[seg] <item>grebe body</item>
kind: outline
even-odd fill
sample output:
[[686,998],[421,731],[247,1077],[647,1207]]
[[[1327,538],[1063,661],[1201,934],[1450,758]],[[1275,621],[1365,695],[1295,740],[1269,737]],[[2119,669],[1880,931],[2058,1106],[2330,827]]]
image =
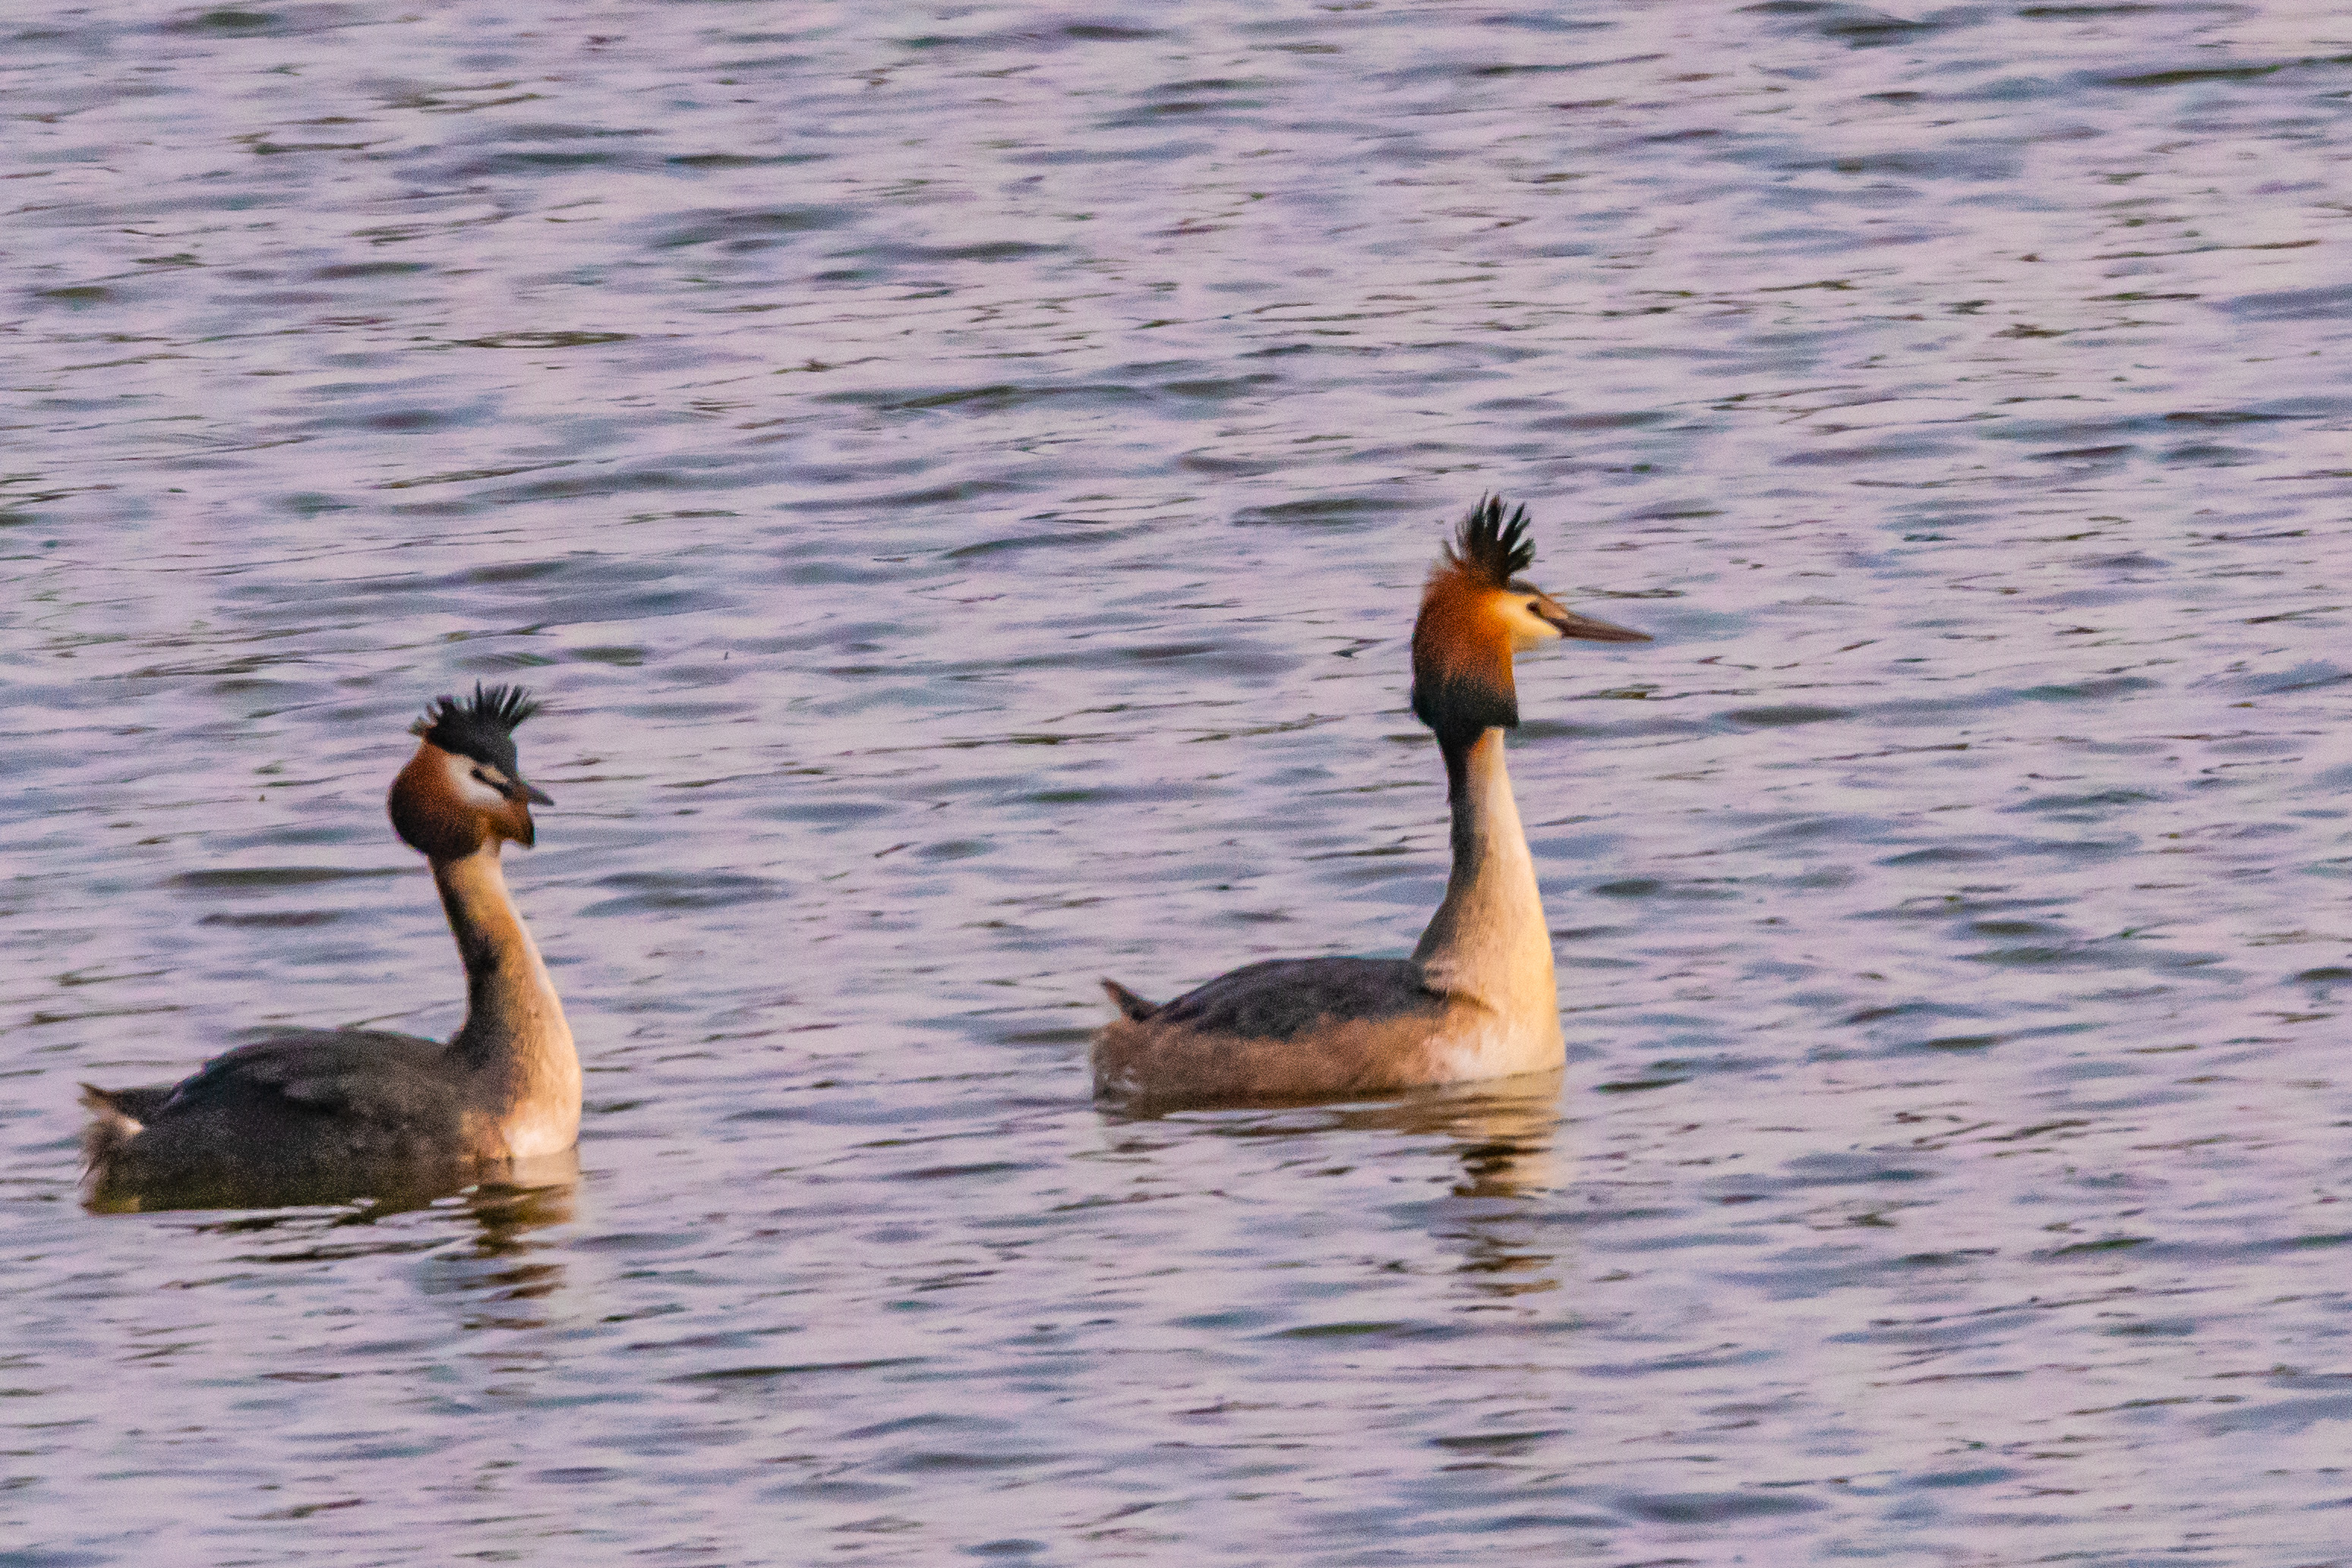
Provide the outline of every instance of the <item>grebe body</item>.
[[239,1207],[346,1200],[393,1186],[413,1189],[496,1164],[558,1154],[575,1143],[581,1110],[582,1075],[572,1035],[543,962],[506,887],[498,858],[503,842],[534,843],[530,804],[550,799],[521,778],[511,732],[537,708],[520,689],[478,686],[468,702],[442,696],[415,728],[423,741],[392,786],[387,807],[399,837],[426,856],[467,976],[468,1014],[447,1043],[380,1030],[285,1030],[218,1056],[180,1083],[110,1091],[83,1084],[83,1102],[94,1114],[85,1135],[91,1203],[98,1208]]
[[1162,1006],[1110,981],[1103,983],[1121,1016],[1098,1033],[1094,1052],[1096,1094],[1139,1108],[1332,1099],[1549,1071],[1564,1062],[1550,943],[1534,869],[1505,765],[1504,733],[1519,721],[1511,664],[1515,653],[1562,637],[1609,642],[1648,641],[1646,634],[1571,612],[1517,576],[1533,559],[1523,507],[1506,518],[1500,500],[1488,497],[1467,517],[1426,584],[1413,637],[1413,712],[1436,733],[1446,767],[1452,818],[1452,871],[1445,897],[1408,959],[1333,957],[1262,962],[1235,970]]

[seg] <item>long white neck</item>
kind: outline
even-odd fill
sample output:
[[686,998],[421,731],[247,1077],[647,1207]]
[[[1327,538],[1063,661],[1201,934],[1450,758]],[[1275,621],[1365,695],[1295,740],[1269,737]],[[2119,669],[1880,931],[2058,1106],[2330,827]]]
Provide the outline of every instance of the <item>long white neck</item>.
[[1559,1038],[1552,950],[1535,873],[1506,768],[1503,728],[1487,727],[1466,748],[1447,755],[1452,811],[1453,865],[1447,893],[1413,953],[1433,988],[1476,1000],[1515,1028],[1556,1043]]
[[503,881],[496,840],[470,855],[432,862],[433,873],[467,975],[468,1011],[465,1024],[448,1045],[455,1062],[483,1078],[491,1112],[508,1130],[509,1151],[517,1157],[569,1148],[577,1135],[583,1078],[572,1035],[548,972]]

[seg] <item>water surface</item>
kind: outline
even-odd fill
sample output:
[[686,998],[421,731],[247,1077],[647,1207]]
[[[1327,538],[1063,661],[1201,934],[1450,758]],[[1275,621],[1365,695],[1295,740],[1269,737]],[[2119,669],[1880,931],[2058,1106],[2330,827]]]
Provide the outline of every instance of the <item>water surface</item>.
[[[644,5],[491,11],[266,1],[207,10],[68,9],[11,24],[5,37],[5,662],[0,1239],[9,1263],[0,1563],[777,1562],[2293,1563],[2351,1561],[2343,998],[2352,988],[2345,192],[2352,28],[2317,8],[2209,5],[1496,8],[1388,4],[1088,10]],[[541,690],[523,762],[560,801],[509,872],[562,988],[590,1074],[578,1176],[403,1211],[90,1218],[77,1206],[74,1084],[168,1079],[263,1023],[453,1029],[462,992],[431,886],[380,810],[423,700],[483,678]],[[1556,931],[1571,1061],[1561,1080],[1351,1106],[1123,1120],[1089,1105],[1084,1055],[1105,972],[1158,998],[1258,956],[1409,950],[1446,873],[1442,770],[1404,703],[1412,596],[1449,521],[1487,488],[1531,505],[1543,584],[1658,640],[1530,658],[1512,763]]]

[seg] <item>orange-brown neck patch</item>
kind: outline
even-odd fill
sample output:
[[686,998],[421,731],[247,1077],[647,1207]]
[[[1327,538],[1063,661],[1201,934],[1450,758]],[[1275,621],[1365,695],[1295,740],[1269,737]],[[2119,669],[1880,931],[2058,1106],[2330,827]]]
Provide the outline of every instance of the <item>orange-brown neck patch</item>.
[[1444,562],[1433,570],[1425,589],[1413,636],[1413,709],[1449,750],[1468,746],[1487,727],[1517,726],[1517,716],[1509,634],[1492,612],[1496,591],[1460,566]]
[[480,810],[456,793],[450,770],[451,754],[428,742],[422,745],[396,778],[388,795],[387,809],[396,831],[405,843],[434,860],[455,860],[472,853],[480,848],[488,831]]

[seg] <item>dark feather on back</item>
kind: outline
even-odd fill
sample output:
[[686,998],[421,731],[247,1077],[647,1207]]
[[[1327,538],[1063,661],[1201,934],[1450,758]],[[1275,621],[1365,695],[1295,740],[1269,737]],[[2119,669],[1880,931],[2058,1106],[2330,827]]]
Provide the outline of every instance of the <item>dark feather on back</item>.
[[155,1110],[156,1120],[263,1099],[384,1129],[427,1128],[438,1133],[463,1114],[462,1096],[451,1080],[446,1045],[390,1031],[354,1030],[288,1030],[213,1058],[175,1087],[170,1100]]
[[1481,578],[1496,590],[1508,590],[1513,577],[1534,561],[1535,547],[1527,535],[1528,521],[1525,505],[1518,506],[1506,517],[1503,499],[1491,494],[1482,497],[1465,518],[1456,540],[1445,548],[1448,561]]
[[511,731],[540,710],[541,705],[522,687],[503,685],[486,686],[478,682],[472,698],[463,701],[446,695],[435,698],[415,732],[443,750],[496,766],[513,776],[519,774],[519,759]]
[[1246,1039],[1286,1040],[1321,1020],[1379,1019],[1412,1013],[1442,1011],[1446,998],[1425,985],[1421,966],[1409,959],[1386,960],[1352,957],[1265,961],[1237,969],[1165,1005],[1154,1018],[1204,1032],[1228,1033]]
[[101,1118],[90,1135],[94,1204],[101,1208],[259,1207],[344,1201],[415,1188],[428,1195],[453,1190],[479,1153],[468,1146],[467,1104],[442,1044],[408,1036],[373,1030],[284,1031],[215,1057],[178,1085],[97,1092],[90,1098],[143,1124],[133,1136],[122,1136]]

